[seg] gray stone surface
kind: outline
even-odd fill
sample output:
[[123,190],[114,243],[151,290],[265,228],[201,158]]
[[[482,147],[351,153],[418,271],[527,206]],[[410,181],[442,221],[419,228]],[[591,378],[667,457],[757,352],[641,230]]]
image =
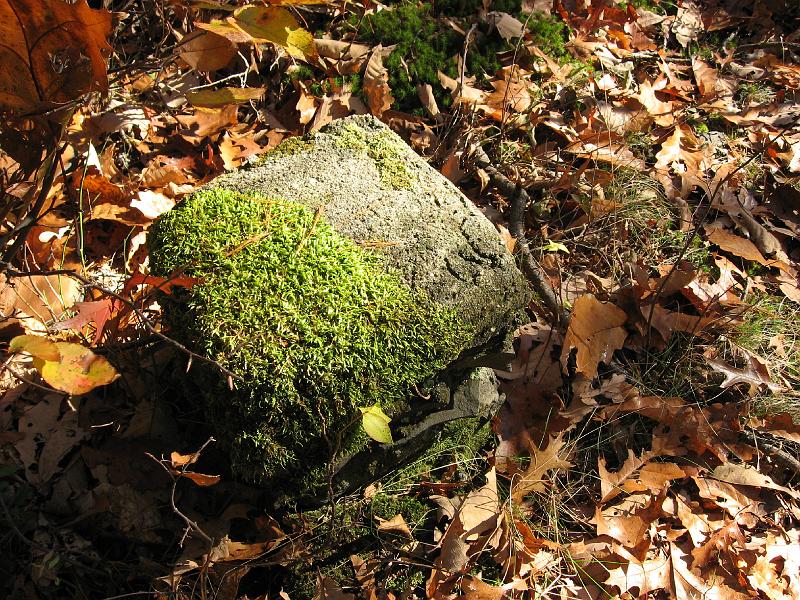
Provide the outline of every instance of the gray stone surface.
[[337,231],[365,246],[378,249],[389,257],[389,263],[410,286],[425,291],[431,299],[446,306],[456,308],[472,338],[473,347],[484,343],[504,330],[531,298],[526,282],[493,226],[454,185],[432,168],[381,122],[369,116],[356,116],[339,120],[304,140],[293,139],[269,154],[258,164],[215,179],[210,185],[243,192],[249,191],[300,202],[316,209],[322,207],[323,215]]

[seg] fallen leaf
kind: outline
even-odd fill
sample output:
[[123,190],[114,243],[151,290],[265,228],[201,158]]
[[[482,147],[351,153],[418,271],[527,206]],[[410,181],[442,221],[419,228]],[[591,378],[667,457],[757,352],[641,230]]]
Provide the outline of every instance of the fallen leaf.
[[224,37],[209,31],[197,30],[183,38],[177,49],[178,55],[191,67],[197,71],[207,73],[213,72],[222,69],[227,66],[236,55],[237,50],[236,45]]
[[0,20],[2,24],[3,40],[0,59],[4,67],[0,76],[0,110],[27,113],[67,102],[91,91],[103,91],[109,89],[105,62],[111,50],[107,40],[111,33],[112,15],[107,9],[95,10],[90,8],[86,0],[79,0],[73,3],[38,0],[0,0]]
[[525,28],[522,22],[509,14],[504,12],[492,11],[487,13],[485,18],[486,22],[495,28],[500,36],[505,40],[511,40],[523,36],[525,32]]
[[672,25],[672,30],[680,44],[685,48],[701,34],[705,29],[703,22],[702,15],[697,5],[691,0],[683,0],[678,8],[676,17]]
[[5,274],[0,274],[0,316],[8,318],[23,318],[28,317],[44,324],[58,318],[76,302],[83,294],[81,285],[74,279],[65,275],[34,275],[7,279]]
[[363,88],[366,94],[368,105],[372,114],[379,117],[386,111],[390,109],[394,99],[388,84],[389,73],[383,65],[383,58],[389,54],[394,47],[385,48],[379,43],[373,50],[367,63],[363,81]]
[[[67,342],[54,342],[50,345],[36,340],[36,336],[25,336],[14,338],[10,345],[18,351],[24,351],[34,356],[34,364],[44,380],[56,389],[74,395],[84,394],[100,386],[110,383],[119,375],[112,365],[103,357],[96,355],[89,349],[81,345]],[[58,352],[58,356],[54,358],[53,347]]]
[[389,520],[379,519],[377,529],[379,532],[396,534],[409,539],[413,539],[413,535],[405,520],[401,514],[397,514]]
[[738,524],[734,521],[730,521],[717,531],[712,534],[705,543],[691,552],[693,559],[693,568],[700,569],[704,567],[720,553],[730,554],[732,545],[737,544],[741,550],[746,547],[747,541]]
[[572,349],[577,347],[576,366],[577,372],[585,374],[590,379],[597,375],[598,363],[610,361],[614,351],[621,348],[628,335],[623,326],[627,318],[623,310],[611,304],[599,302],[591,293],[578,298],[575,302],[567,331],[561,356],[562,364],[566,365]]
[[113,298],[110,297],[95,301],[75,303],[73,308],[77,310],[77,314],[73,317],[57,323],[51,327],[55,330],[62,330],[69,329],[80,330],[89,323],[95,322],[95,332],[92,344],[96,346],[102,337],[106,324],[116,310],[118,310],[118,302]]
[[719,385],[724,389],[742,383],[747,384],[751,394],[755,394],[758,390],[764,387],[774,392],[782,391],[785,387],[773,380],[765,363],[753,354],[745,351],[747,359],[747,365],[743,368],[737,368],[728,364],[721,360],[713,358],[706,358],[707,363],[715,370],[723,374],[726,379]]
[[215,90],[203,90],[190,92],[186,94],[187,100],[194,106],[206,108],[218,108],[233,104],[240,104],[261,98],[265,92],[265,88],[242,88],[225,87]]
[[346,75],[357,73],[363,65],[370,50],[369,46],[348,41],[327,39],[315,39],[314,42],[319,55],[320,62],[340,75]]
[[503,587],[499,587],[487,584],[481,580],[471,576],[462,578],[461,583],[462,599],[467,600],[501,600],[506,597],[507,592]]
[[540,450],[535,444],[531,444],[530,453],[530,463],[527,469],[519,476],[512,479],[512,499],[518,504],[522,503],[523,499],[530,494],[545,491],[548,473],[553,470],[568,469],[574,465],[564,458],[569,452],[561,435],[549,439],[546,446]]
[[226,38],[234,43],[272,43],[285,49],[292,57],[307,60],[314,59],[317,55],[312,35],[301,27],[291,13],[283,8],[259,6],[246,6],[236,9],[233,15],[223,20],[215,20],[208,23],[195,23],[196,26]]
[[317,584],[317,588],[312,600],[355,600],[356,596],[350,593],[345,593],[337,583],[331,578],[326,576],[324,577],[320,575]]
[[230,105],[217,109],[198,109],[192,114],[177,115],[176,120],[187,129],[179,131],[179,135],[194,145],[199,145],[204,138],[213,136],[224,130],[228,129],[238,123],[237,110],[237,105]]
[[747,465],[730,463],[727,463],[714,468],[710,475],[718,480],[735,485],[743,485],[780,491],[788,494],[800,500],[800,493],[794,491],[786,487],[775,483],[770,477]]
[[175,205],[175,201],[161,193],[148,190],[141,190],[137,192],[137,199],[130,201],[130,207],[139,210],[146,218],[153,220],[171,209]]
[[358,408],[362,413],[362,424],[365,431],[372,439],[381,443],[392,443],[392,438],[391,431],[388,425],[391,419],[386,415],[378,405],[374,405],[367,408]]
[[55,343],[42,336],[30,335],[21,335],[12,339],[9,345],[9,351],[14,352],[26,352],[43,360],[56,361],[60,358],[60,353]]

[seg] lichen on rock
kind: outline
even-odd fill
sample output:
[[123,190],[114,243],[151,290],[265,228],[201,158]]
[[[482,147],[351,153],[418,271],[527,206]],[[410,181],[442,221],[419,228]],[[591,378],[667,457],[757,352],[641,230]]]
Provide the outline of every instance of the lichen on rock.
[[173,330],[185,341],[246,379],[233,394],[217,384],[208,391],[208,402],[215,428],[232,455],[233,468],[248,481],[261,482],[282,475],[302,476],[312,464],[328,461],[334,453],[355,449],[366,442],[357,417],[358,407],[378,404],[388,410],[409,391],[409,385],[429,378],[460,353],[457,315],[408,288],[386,265],[382,258],[336,233],[320,215],[297,203],[218,189],[200,191],[158,221],[150,238],[150,256],[161,275],[180,269],[202,281],[185,296],[166,301],[167,318]]

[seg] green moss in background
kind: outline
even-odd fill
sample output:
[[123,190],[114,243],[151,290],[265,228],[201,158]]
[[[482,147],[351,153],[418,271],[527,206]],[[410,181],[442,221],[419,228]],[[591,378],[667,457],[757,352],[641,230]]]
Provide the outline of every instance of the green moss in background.
[[[466,30],[477,18],[482,3],[472,0],[449,0],[441,3],[417,3],[406,1],[393,4],[390,10],[382,10],[361,18],[353,16],[349,25],[355,29],[358,41],[370,44],[398,45],[384,62],[389,74],[389,85],[396,101],[395,108],[416,113],[421,111],[416,85],[426,83],[432,85],[439,107],[448,107],[452,103],[449,95],[438,82],[437,71],[441,71],[453,79],[459,77],[455,56],[463,53],[464,37],[437,16],[462,17]],[[563,60],[568,56],[565,46],[567,31],[565,24],[549,16],[537,14],[530,18],[520,13],[520,2],[513,0],[492,3],[491,10],[507,12],[527,23],[533,42],[556,60]],[[514,50],[514,44],[503,40],[496,31],[489,31],[489,26],[481,21],[473,35],[467,58],[467,73],[481,80],[491,78],[500,67],[499,53]]]
[[361,430],[358,407],[379,404],[387,411],[404,396],[409,386],[435,374],[459,354],[457,318],[409,289],[383,265],[382,258],[338,235],[322,218],[300,204],[214,189],[198,192],[158,220],[148,238],[154,273],[166,275],[180,269],[203,280],[188,292],[164,299],[166,319],[172,334],[246,379],[231,393],[218,376],[211,379],[206,399],[213,428],[230,452],[234,471],[248,481],[262,482],[278,476],[298,480],[327,462],[333,453],[359,449],[368,441]]

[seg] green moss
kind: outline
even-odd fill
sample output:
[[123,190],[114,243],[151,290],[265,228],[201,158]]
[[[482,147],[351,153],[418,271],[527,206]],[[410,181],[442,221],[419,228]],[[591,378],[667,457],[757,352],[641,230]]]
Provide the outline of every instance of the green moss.
[[568,33],[566,24],[549,15],[537,14],[528,21],[528,29],[530,30],[533,42],[537,46],[546,54],[562,63],[567,61],[570,57],[565,45]]
[[310,151],[314,148],[313,138],[296,136],[297,137],[290,137],[281,142],[278,146],[264,154],[264,158],[284,156]]
[[[389,73],[389,84],[398,107],[403,111],[419,107],[416,85],[420,83],[431,84],[437,91],[442,89],[438,82],[437,70],[451,71],[451,75],[455,75],[451,59],[461,37],[451,28],[446,29],[439,26],[432,12],[430,4],[415,4],[411,2],[403,2],[395,5],[392,10],[383,10],[372,14],[360,21],[354,19],[353,24],[356,28],[359,39],[372,44],[381,43],[385,46],[396,45],[395,49],[383,62]],[[439,100],[445,103],[445,98],[440,95]]]
[[[435,14],[450,17],[464,17],[474,15],[484,9],[483,0],[437,0],[433,2]],[[489,10],[504,12],[515,15],[520,13],[522,4],[521,0],[492,0]]]
[[[412,175],[406,165],[408,150],[403,146],[397,143],[390,131],[380,131],[370,136],[362,129],[354,125],[346,125],[342,130],[336,141],[337,146],[369,157],[375,164],[385,188],[397,190],[411,189],[413,185]],[[311,151],[315,146],[313,134],[309,136],[288,138],[271,151],[267,152],[262,160],[268,160],[272,157],[286,156]]]
[[741,106],[746,107],[752,104],[761,104],[771,102],[775,96],[775,92],[768,86],[762,82],[756,81],[752,82],[741,82],[738,86],[735,95],[736,102]]
[[[452,78],[460,77],[455,57],[463,53],[464,37],[437,16],[464,17],[462,24],[466,31],[477,18],[483,4],[475,0],[449,0],[443,3],[433,3],[404,1],[393,5],[392,9],[375,12],[362,19],[354,15],[350,22],[359,40],[371,44],[396,45],[395,50],[383,62],[389,74],[389,85],[399,110],[421,113],[421,109],[417,94],[417,84],[431,84],[440,107],[449,107],[451,103],[450,95],[440,85],[436,72],[441,71]],[[514,44],[503,39],[483,21],[478,21],[478,27],[474,30],[467,56],[467,74],[474,76],[480,81],[491,78],[502,65],[498,57],[500,53],[514,50]],[[502,0],[500,4],[493,3],[490,9],[510,13],[527,23],[533,43],[557,60],[562,61],[568,56],[565,46],[567,30],[563,23],[547,15],[537,14],[529,19],[520,13],[520,2],[516,0]]]
[[364,130],[354,125],[348,125],[342,128],[341,134],[337,139],[337,143],[340,147],[367,154],[374,162],[378,170],[383,184],[390,189],[411,189],[413,183],[411,174],[405,165],[407,150],[403,147],[398,145],[389,131],[382,130],[368,139],[367,134]]
[[317,469],[319,474],[332,456],[362,447],[368,441],[361,428],[358,407],[378,404],[388,411],[403,397],[410,385],[430,377],[459,354],[457,317],[407,288],[384,264],[381,257],[338,235],[321,217],[298,203],[241,194],[226,190],[201,190],[156,221],[149,239],[154,274],[166,275],[180,269],[203,280],[185,294],[164,299],[166,321],[177,338],[245,378],[233,393],[215,376],[207,394],[209,418],[230,453],[235,472],[248,481],[262,483],[278,476],[298,481]]

